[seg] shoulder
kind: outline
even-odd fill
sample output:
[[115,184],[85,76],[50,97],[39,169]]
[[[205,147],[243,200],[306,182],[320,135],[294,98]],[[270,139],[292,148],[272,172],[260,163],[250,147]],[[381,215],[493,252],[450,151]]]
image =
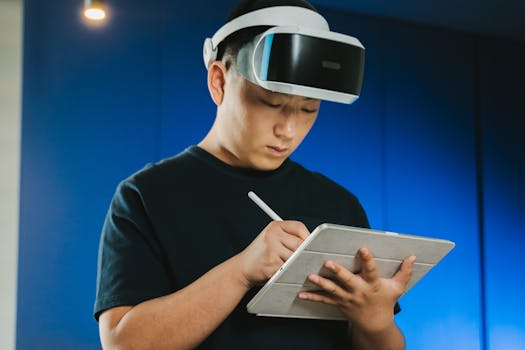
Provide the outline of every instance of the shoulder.
[[190,147],[184,151],[178,154],[168,158],[166,158],[154,163],[148,163],[141,169],[132,174],[121,182],[120,186],[130,187],[140,189],[149,187],[154,184],[158,186],[166,182],[173,183],[173,180],[185,176],[191,176],[191,173],[195,171],[195,163],[198,163],[192,155]]
[[344,198],[352,202],[358,202],[357,198],[354,194],[344,187],[338,183],[321,173],[316,171],[312,171],[306,168],[300,164],[296,162],[292,162],[295,170],[294,172],[296,175],[304,184],[309,186],[309,188],[316,189],[316,191],[325,193],[331,196],[335,196],[338,198]]
[[163,193],[169,192],[173,192],[173,185],[180,184],[182,186],[192,178],[191,172],[195,172],[195,167],[193,163],[196,163],[188,149],[170,158],[163,159],[155,163],[148,163],[141,169],[120,181],[115,191],[111,206],[114,210],[118,208],[128,210],[137,207],[142,207],[146,206],[146,202],[150,203],[158,200],[163,197]]

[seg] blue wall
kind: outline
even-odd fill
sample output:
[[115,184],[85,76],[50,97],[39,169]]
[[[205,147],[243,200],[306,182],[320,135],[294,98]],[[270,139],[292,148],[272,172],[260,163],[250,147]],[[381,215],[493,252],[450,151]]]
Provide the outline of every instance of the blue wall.
[[523,288],[523,254],[525,246],[525,136],[525,106],[523,102],[525,74],[525,45],[518,45],[494,39],[482,39],[479,46],[479,66],[480,72],[479,83],[481,125],[480,124],[481,146],[484,156],[482,160],[483,190],[483,209],[485,258],[484,262],[485,270],[487,332],[490,349],[507,349],[512,350],[525,349],[525,304]]
[[[408,339],[408,349],[483,349],[525,349],[525,303],[521,295],[520,253],[525,246],[523,210],[525,206],[525,158],[523,89],[525,44],[362,16],[331,10],[323,10],[333,29],[358,36],[368,49],[363,96],[352,106],[324,103],[314,129],[293,157],[310,168],[324,172],[359,196],[375,228],[447,238],[457,242],[457,248],[402,299],[403,312],[397,318]],[[105,213],[117,182],[145,164],[176,153],[203,138],[214,119],[214,106],[208,95],[201,55],[203,37],[212,34],[235,1],[221,1],[222,9],[204,11],[212,2],[201,0],[191,2],[122,0],[112,2],[112,20],[103,28],[88,28],[79,18],[81,1],[56,0],[53,8],[38,0],[25,0],[25,20],[22,158],[17,349],[99,349],[97,326],[92,317],[98,240]]]

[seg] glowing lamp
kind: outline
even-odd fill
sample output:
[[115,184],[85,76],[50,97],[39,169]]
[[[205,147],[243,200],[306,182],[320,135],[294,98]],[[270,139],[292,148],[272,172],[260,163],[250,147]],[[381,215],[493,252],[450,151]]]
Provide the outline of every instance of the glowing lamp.
[[86,19],[96,22],[100,22],[106,19],[107,15],[107,10],[103,0],[84,0],[84,9],[83,14]]

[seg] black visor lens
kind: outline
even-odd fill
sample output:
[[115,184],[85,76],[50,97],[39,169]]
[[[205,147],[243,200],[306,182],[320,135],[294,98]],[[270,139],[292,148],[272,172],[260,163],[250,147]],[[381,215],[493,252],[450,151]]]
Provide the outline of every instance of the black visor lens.
[[260,64],[256,71],[261,73],[259,77],[263,80],[295,84],[345,93],[355,95],[359,95],[362,83],[364,67],[364,50],[359,47],[331,40],[296,34],[286,34],[279,33],[268,35],[264,41],[264,48],[260,47]]

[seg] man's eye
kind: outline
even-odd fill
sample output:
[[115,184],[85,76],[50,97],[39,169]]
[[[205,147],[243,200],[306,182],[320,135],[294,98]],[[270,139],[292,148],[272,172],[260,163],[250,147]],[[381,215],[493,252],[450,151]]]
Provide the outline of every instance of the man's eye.
[[307,108],[301,110],[304,112],[310,114],[316,113],[319,110],[315,109],[305,109]]
[[270,102],[266,100],[261,100],[262,103],[267,106],[271,108],[278,108],[282,105],[278,104],[275,104]]

